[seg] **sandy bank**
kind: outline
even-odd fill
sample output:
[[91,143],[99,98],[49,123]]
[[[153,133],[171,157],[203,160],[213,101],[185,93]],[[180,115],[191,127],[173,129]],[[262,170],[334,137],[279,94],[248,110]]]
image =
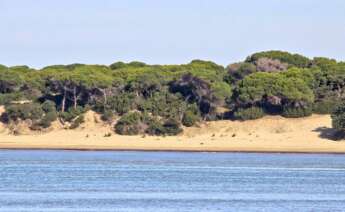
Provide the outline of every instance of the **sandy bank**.
[[329,139],[329,134],[333,132],[331,128],[331,118],[327,115],[314,115],[310,117],[294,119],[287,119],[277,116],[269,116],[259,120],[242,122],[236,121],[224,121],[210,122],[203,124],[199,127],[188,128],[182,135],[170,137],[132,136],[122,136],[113,134],[109,137],[103,136],[112,131],[110,127],[103,124],[93,124],[88,121],[84,124],[83,129],[71,130],[65,130],[61,129],[42,134],[13,136],[4,130],[4,126],[0,126],[0,148],[7,149],[61,149],[96,150],[150,150],[181,151],[237,151],[260,152],[312,152],[335,153],[345,153],[345,142],[337,141],[333,141]]

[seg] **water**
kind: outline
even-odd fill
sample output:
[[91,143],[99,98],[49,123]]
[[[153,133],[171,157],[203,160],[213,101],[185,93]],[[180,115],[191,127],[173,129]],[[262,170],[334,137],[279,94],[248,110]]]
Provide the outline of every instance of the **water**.
[[150,212],[154,211],[173,212],[194,211],[198,212],[227,211],[345,211],[345,155],[289,154],[207,153],[130,152],[90,152],[68,151],[0,151],[0,211],[12,212],[29,211],[46,211],[50,212],[79,211],[109,211]]

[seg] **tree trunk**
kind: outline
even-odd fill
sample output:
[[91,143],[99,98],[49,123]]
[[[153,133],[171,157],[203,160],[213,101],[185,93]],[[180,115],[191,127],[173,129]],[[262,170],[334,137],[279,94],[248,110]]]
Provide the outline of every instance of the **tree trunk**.
[[73,90],[73,94],[74,108],[75,110],[77,107],[77,100],[76,89],[76,85]]
[[61,111],[64,112],[65,110],[66,95],[66,89],[64,86],[64,92],[62,102],[62,106]]
[[107,98],[106,89],[102,89],[102,91],[104,98],[104,105],[108,104],[107,103]]

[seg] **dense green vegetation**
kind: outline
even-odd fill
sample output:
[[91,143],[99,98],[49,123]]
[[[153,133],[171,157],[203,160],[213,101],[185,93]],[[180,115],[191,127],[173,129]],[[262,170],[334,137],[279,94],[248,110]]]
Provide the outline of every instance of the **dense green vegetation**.
[[344,131],[345,129],[345,105],[343,102],[342,104],[338,104],[340,105],[335,109],[331,115],[332,117],[332,124],[333,128],[338,129],[336,130]]
[[[25,66],[6,67],[0,64],[0,104],[7,108],[1,119],[4,122],[16,122],[20,120],[30,120],[32,129],[38,130],[49,127],[53,121],[58,120],[69,123],[70,128],[77,128],[84,120],[83,113],[90,109],[102,114],[102,120],[114,124],[114,131],[120,134],[133,135],[145,133],[153,135],[173,135],[181,132],[181,126],[191,127],[203,120],[216,120],[224,117],[241,120],[256,119],[262,117],[266,114],[275,114],[287,117],[301,117],[311,115],[312,113],[329,114],[341,103],[345,96],[345,63],[326,58],[319,57],[311,59],[301,55],[278,51],[269,51],[252,54],[245,61],[231,64],[226,68],[209,61],[194,60],[188,64],[176,65],[150,65],[137,61],[128,63],[117,62],[107,66],[78,64],[49,66],[38,70]],[[344,128],[341,121],[336,118],[342,116],[338,109],[333,114],[335,128]],[[228,111],[219,112],[218,108],[227,108]]]

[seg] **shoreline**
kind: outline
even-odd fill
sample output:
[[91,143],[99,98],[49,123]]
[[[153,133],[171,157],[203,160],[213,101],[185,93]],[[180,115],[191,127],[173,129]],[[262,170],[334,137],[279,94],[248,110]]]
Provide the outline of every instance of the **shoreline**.
[[96,124],[89,120],[80,129],[72,130],[57,129],[43,134],[31,134],[15,136],[5,132],[5,127],[0,134],[0,149],[7,150],[60,150],[83,151],[154,151],[177,152],[233,152],[268,153],[276,153],[345,154],[345,142],[329,140],[333,131],[331,128],[331,120],[329,115],[314,115],[309,117],[292,119],[288,119],[277,116],[269,116],[261,119],[242,122],[238,121],[230,121],[226,120],[202,123],[199,127],[186,128],[182,134],[177,136],[158,137],[154,136],[123,136],[112,133],[110,137],[105,137],[105,134],[112,132],[111,127],[100,123]]
[[314,151],[316,152],[308,151],[304,151],[306,152],[300,151],[259,151],[253,150],[255,151],[242,150],[244,151],[238,150],[233,150],[235,151],[229,150],[230,151],[224,150],[170,150],[159,150],[137,149],[92,149],[84,148],[74,149],[66,148],[68,149],[60,148],[0,148],[0,152],[3,151],[59,151],[82,152],[165,152],[170,153],[168,152],[175,153],[219,153],[230,153],[237,154],[235,153],[256,154],[311,154],[334,155],[341,155],[345,154],[345,152],[341,151],[340,152]]

